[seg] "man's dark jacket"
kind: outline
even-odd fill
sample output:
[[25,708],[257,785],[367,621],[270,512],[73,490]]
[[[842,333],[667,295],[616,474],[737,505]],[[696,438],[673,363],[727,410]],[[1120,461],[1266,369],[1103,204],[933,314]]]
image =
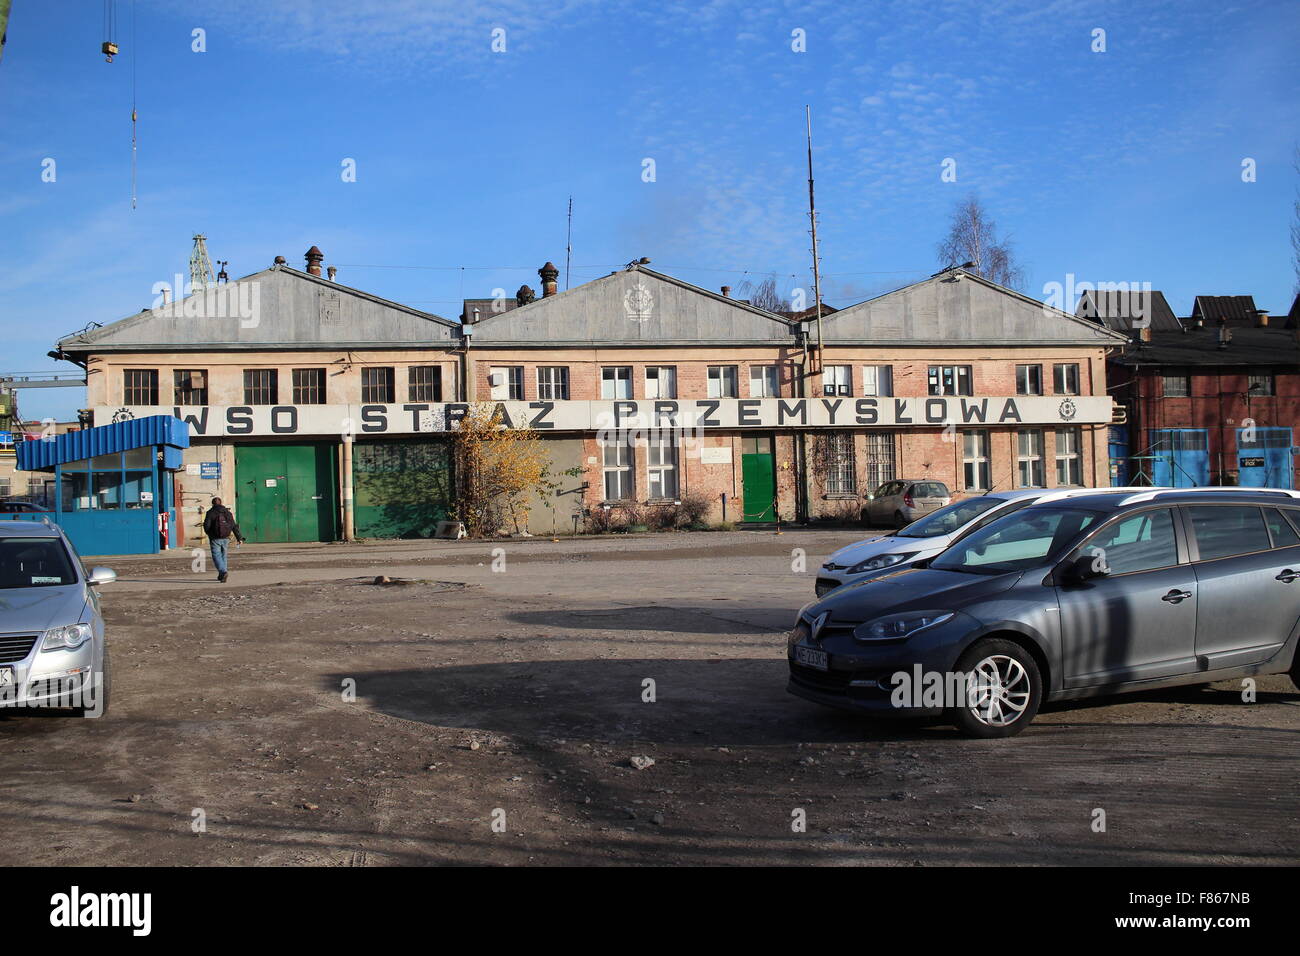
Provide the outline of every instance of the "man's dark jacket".
[[244,541],[243,537],[231,511],[223,505],[211,507],[205,516],[203,527],[204,532],[209,538],[220,539],[226,539],[233,535],[237,541]]

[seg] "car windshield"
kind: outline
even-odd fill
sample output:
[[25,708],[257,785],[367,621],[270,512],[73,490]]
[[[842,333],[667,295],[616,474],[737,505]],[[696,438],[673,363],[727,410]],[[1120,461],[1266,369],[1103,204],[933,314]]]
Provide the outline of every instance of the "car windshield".
[[71,560],[61,541],[53,537],[0,537],[0,589],[11,589],[70,585],[76,583],[77,579]]
[[930,568],[971,573],[994,574],[1018,571],[1039,566],[1059,556],[1079,534],[1097,520],[1098,513],[1080,509],[1048,508],[1040,506],[1026,508],[994,521],[960,541],[931,562]]
[[1004,499],[982,496],[957,502],[939,509],[924,517],[908,525],[896,534],[900,537],[927,538],[950,534],[958,530],[980,515],[988,511],[999,504],[1004,503]]

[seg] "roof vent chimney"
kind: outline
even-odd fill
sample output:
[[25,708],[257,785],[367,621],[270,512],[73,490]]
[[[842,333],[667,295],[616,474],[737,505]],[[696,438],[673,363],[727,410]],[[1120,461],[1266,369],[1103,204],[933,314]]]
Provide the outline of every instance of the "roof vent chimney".
[[722,296],[730,298],[731,286],[727,285],[723,285],[720,289]]
[[281,255],[277,255],[274,259],[274,266],[282,266],[287,264],[287,261],[285,257]]
[[1269,321],[1269,310],[1265,309],[1257,309],[1255,325],[1261,328],[1268,327]]
[[528,285],[522,285],[516,293],[516,302],[519,307],[530,303],[534,301],[536,297],[534,291]]
[[552,262],[547,261],[544,266],[539,269],[538,273],[542,280],[542,294],[544,298],[556,295],[558,291],[558,282],[559,270]]
[[305,254],[306,264],[307,262],[306,270],[309,274],[320,277],[322,273],[321,266],[323,259],[323,254],[317,246],[313,245]]
[[337,272],[337,268],[332,265],[327,268],[327,277],[331,282],[335,281]]
[[1218,329],[1218,349],[1228,349],[1232,338],[1232,330],[1224,325],[1220,325]]

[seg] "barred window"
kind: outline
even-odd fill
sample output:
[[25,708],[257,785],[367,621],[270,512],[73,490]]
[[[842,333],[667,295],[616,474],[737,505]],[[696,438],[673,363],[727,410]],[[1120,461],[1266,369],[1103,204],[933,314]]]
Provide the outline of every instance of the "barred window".
[[292,369],[292,391],[294,404],[325,404],[326,373],[324,368]]
[[826,457],[825,465],[826,475],[825,491],[827,495],[856,495],[856,471],[854,441],[853,434],[845,432],[833,432],[825,435]]
[[1255,396],[1270,396],[1275,395],[1274,376],[1271,372],[1261,374],[1252,374],[1248,376],[1248,394]]
[[243,374],[244,380],[244,405],[274,405],[278,403],[278,369],[246,369]]
[[1190,397],[1190,376],[1181,374],[1162,375],[1162,392],[1165,397]]
[[123,405],[147,405],[152,406],[158,404],[158,371],[154,369],[126,369],[123,373]]
[[173,404],[185,406],[203,406],[208,404],[207,370],[187,369],[176,369],[173,373]]
[[865,453],[864,464],[865,476],[868,488],[876,488],[885,483],[895,479],[895,444],[893,432],[884,431],[870,431],[865,433]]
[[395,371],[393,367],[362,367],[362,402],[370,404],[391,404],[395,402]]
[[440,366],[410,366],[408,370],[408,402],[440,402],[442,398],[442,381],[441,374],[442,370]]

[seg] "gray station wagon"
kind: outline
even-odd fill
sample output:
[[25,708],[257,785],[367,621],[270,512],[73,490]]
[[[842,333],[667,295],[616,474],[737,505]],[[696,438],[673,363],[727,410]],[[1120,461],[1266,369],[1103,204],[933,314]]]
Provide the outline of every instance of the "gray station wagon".
[[951,493],[943,482],[930,480],[914,480],[902,479],[884,483],[876,489],[861,510],[862,522],[870,526],[901,528],[951,502]]
[[1287,672],[1300,688],[1297,641],[1300,636],[1300,492],[1217,488],[1084,495],[1029,507],[997,519],[923,564],[839,588],[801,610],[788,640],[789,691],[810,701],[877,714],[945,715],[971,736],[1004,738],[1025,729],[1043,702]]
[[117,579],[111,568],[95,568],[87,575],[72,545],[58,526],[44,520],[0,520],[0,708],[54,708],[65,714],[98,717],[106,711],[110,687],[109,663],[97,587]]

